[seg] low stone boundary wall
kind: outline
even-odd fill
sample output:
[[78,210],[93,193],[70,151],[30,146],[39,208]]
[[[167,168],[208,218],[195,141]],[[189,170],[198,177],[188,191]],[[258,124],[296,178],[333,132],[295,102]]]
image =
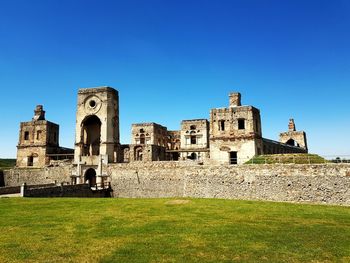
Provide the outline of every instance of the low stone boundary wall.
[[11,187],[0,187],[0,195],[15,194],[20,193],[20,186],[15,186]]
[[109,192],[105,190],[97,191],[93,191],[88,184],[67,185],[63,185],[56,186],[58,185],[50,186],[49,185],[43,186],[25,186],[27,185],[22,186],[22,193],[23,197],[108,197]]

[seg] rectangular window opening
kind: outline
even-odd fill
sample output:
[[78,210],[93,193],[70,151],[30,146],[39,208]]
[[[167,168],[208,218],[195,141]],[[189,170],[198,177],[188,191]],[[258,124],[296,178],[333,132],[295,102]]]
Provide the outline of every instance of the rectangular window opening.
[[35,139],[40,140],[41,136],[41,131],[39,131],[41,130],[37,131],[37,138]]
[[225,129],[225,120],[219,120],[218,125],[219,123],[219,131],[224,131]]
[[29,156],[27,160],[27,166],[33,166],[33,156]]
[[191,144],[197,144],[197,140],[196,136],[191,136]]
[[243,130],[241,129],[245,129],[245,119],[238,119],[238,129]]
[[29,132],[27,131],[25,131],[24,136],[24,140],[29,140]]
[[237,152],[231,152],[229,153],[230,155],[230,164],[237,164]]

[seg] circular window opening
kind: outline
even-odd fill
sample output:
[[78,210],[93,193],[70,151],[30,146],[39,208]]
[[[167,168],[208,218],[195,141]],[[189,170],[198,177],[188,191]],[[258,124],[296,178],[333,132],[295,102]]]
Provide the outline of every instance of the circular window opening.
[[94,100],[90,100],[92,101],[89,101],[89,105],[92,109],[93,108],[96,106],[96,102]]

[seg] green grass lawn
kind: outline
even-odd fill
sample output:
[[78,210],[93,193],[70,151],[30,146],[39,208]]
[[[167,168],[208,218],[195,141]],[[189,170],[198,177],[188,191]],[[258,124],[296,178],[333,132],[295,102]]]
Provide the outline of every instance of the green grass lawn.
[[186,199],[186,202],[178,202],[174,199],[58,199],[0,198],[0,262],[236,262],[350,262],[350,208],[337,206],[304,205],[284,203],[241,201],[209,199]]
[[283,164],[319,164],[326,163],[330,162],[326,160],[322,157],[316,154],[270,154],[268,155],[261,155],[253,157],[253,158],[246,162],[246,164],[274,164],[278,163]]
[[16,159],[0,159],[0,170],[2,169],[11,168],[15,166],[16,164]]

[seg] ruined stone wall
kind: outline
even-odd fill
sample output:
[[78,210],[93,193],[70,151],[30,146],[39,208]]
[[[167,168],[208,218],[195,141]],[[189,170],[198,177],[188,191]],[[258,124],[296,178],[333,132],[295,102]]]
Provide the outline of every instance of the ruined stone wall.
[[[16,165],[19,167],[26,167],[30,166],[35,167],[44,167],[48,162],[47,158],[46,157],[47,150],[46,146],[30,146],[26,147],[18,146],[17,156],[17,160]],[[28,158],[32,158],[31,162]]]
[[146,162],[153,161],[162,161],[166,159],[166,154],[165,147],[160,146],[156,145],[129,145],[129,159],[131,162],[138,161],[142,161]]
[[276,154],[295,153],[307,153],[307,150],[303,148],[289,145],[282,143],[270,140],[264,138],[263,141],[263,154]]
[[234,153],[238,156],[233,158],[236,159],[238,164],[242,164],[257,154],[261,154],[262,150],[260,113],[259,110],[251,106],[239,106],[235,107],[212,109],[210,112],[210,158],[212,163],[228,164],[232,158],[230,158],[230,152]]
[[260,111],[252,106],[239,106],[241,107],[219,108],[215,109],[211,109],[210,114],[210,134],[211,138],[224,138],[241,137],[245,135],[255,135],[255,137],[261,137]]
[[167,136],[168,138],[167,128],[155,123],[140,123],[136,124],[132,124],[132,133],[131,144],[138,144],[144,145],[142,144],[151,145],[156,145],[164,147],[167,147],[168,140]]
[[[350,164],[328,164],[306,165],[291,164],[271,165],[196,165],[194,161],[176,162],[162,162],[134,162],[126,164],[109,164],[103,172],[110,176],[114,197],[183,197],[216,198],[281,201],[322,203],[350,205]],[[73,167],[69,165],[50,167],[39,169],[16,169],[4,171],[6,187],[20,185],[25,182],[29,184],[40,184],[56,182],[69,182]]]
[[200,119],[196,120],[185,120],[181,122],[181,149],[204,149],[209,147],[209,122],[205,119]]
[[290,140],[293,139],[291,140],[295,141],[296,146],[300,147],[306,150],[307,153],[307,144],[306,133],[303,131],[287,131],[289,132],[280,133],[280,137],[279,141],[282,143],[286,143]]
[[4,176],[5,186],[17,186],[21,185],[25,183],[32,185],[41,184],[47,184],[57,182],[57,183],[66,182],[71,182],[71,177],[73,169],[73,165],[60,165],[58,166],[49,167],[41,168],[16,168],[9,170],[4,170]]
[[215,166],[200,165],[194,166],[192,162],[152,162],[148,163],[114,164],[108,166],[108,173],[111,177],[115,197],[183,197],[216,198],[259,200],[306,202],[334,204],[350,205],[350,165],[325,164],[315,165],[253,165],[231,166],[227,165]]
[[[58,147],[59,145],[59,125],[45,120],[41,120],[35,121],[34,120],[29,122],[21,122],[20,125],[19,141],[19,145],[24,146],[46,146],[46,145]],[[27,136],[25,135],[26,131],[28,134]]]
[[207,162],[214,164],[218,163],[225,164],[229,164],[231,160],[230,159],[230,152],[236,152],[237,156],[236,160],[238,164],[243,164],[251,159],[256,154],[257,150],[257,145],[260,145],[260,139],[248,138],[237,138],[236,140],[230,140],[214,139],[210,141],[210,158]]
[[181,147],[181,131],[168,131],[168,144],[167,149],[170,150],[179,150]]

